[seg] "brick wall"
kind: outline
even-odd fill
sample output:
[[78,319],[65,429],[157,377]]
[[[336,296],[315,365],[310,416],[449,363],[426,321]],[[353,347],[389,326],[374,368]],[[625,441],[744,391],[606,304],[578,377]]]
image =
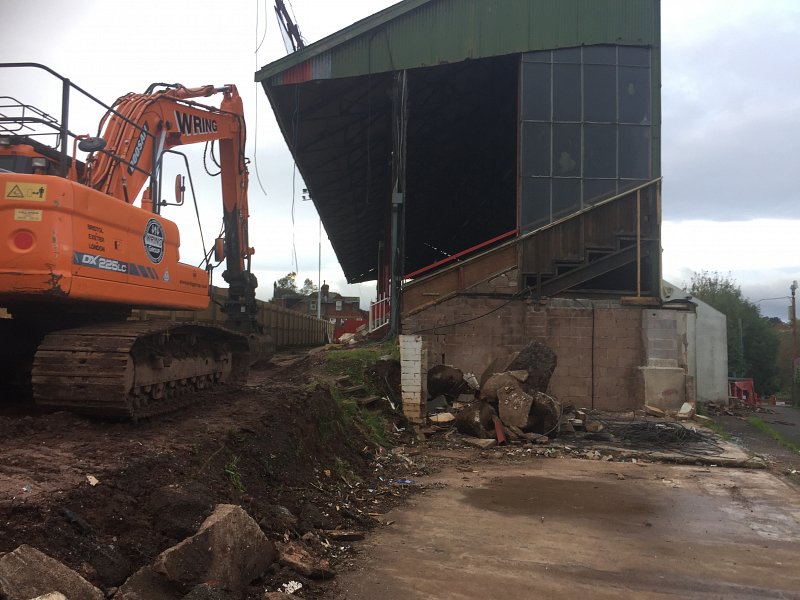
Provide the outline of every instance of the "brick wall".
[[[554,300],[542,305],[529,300],[458,296],[403,318],[403,333],[420,335],[428,344],[430,365],[443,362],[479,376],[496,356],[522,349],[532,338],[546,343],[557,353],[558,361],[551,383],[551,392],[563,402],[604,410],[627,410],[643,405],[644,399],[639,367],[645,364],[642,329],[642,308],[622,307],[611,302]],[[509,278],[497,278],[505,293],[509,293]],[[493,291],[491,286],[486,286],[484,293]]]

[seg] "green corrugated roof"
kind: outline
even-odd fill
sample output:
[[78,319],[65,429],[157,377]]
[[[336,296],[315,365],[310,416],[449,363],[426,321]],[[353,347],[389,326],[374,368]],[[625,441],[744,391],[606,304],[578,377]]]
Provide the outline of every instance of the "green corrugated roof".
[[659,0],[405,0],[264,67],[256,73],[255,80],[276,84],[346,77],[421,67],[544,49],[608,43],[658,46],[658,30]]

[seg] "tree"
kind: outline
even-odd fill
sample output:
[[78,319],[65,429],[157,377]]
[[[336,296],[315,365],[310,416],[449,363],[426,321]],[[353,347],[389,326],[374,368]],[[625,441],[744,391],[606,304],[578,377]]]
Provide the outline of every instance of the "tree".
[[300,289],[300,294],[305,296],[309,296],[317,292],[318,288],[310,278],[306,278],[303,283],[303,285]]
[[285,276],[278,279],[274,284],[273,298],[278,298],[297,295],[298,291],[296,283],[296,272],[290,272]]
[[758,307],[744,298],[738,284],[728,276],[724,276],[716,272],[703,271],[692,275],[690,292],[695,296],[726,315],[727,321],[728,355],[729,370],[734,376],[752,377],[758,391],[764,396],[776,392],[778,371],[777,363],[778,345],[778,338],[768,319],[761,317]]

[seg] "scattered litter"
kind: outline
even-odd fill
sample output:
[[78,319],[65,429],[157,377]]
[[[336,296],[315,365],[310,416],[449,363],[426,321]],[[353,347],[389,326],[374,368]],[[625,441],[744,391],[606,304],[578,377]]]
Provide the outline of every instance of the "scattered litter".
[[30,493],[32,490],[32,486],[28,484],[22,487],[22,491],[26,493]]
[[287,594],[291,594],[303,588],[303,584],[297,581],[292,581],[285,583],[281,586],[281,591]]
[[100,483],[98,479],[95,476],[91,475],[86,475],[86,478],[89,484],[93,487],[99,484]]

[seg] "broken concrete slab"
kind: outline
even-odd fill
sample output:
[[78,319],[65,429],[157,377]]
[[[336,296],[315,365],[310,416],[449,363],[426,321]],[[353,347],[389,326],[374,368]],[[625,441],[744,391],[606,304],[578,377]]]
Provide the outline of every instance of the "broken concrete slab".
[[460,433],[470,436],[480,438],[484,438],[488,437],[487,431],[493,430],[493,416],[497,416],[495,411],[487,402],[474,403],[460,411],[456,416],[455,421],[455,426]]
[[113,597],[116,600],[174,600],[184,595],[181,591],[177,590],[164,576],[156,572],[151,565],[147,565],[130,576]]
[[527,370],[515,370],[507,372],[516,379],[521,382],[525,382],[529,379],[529,374]]
[[310,549],[306,545],[301,542],[295,541],[290,542],[278,545],[279,559],[281,565],[288,567],[305,576],[315,579],[328,579],[334,577],[335,573],[326,559],[314,555]]
[[57,592],[71,599],[92,600],[104,600],[104,594],[77,573],[51,557],[28,545],[22,545],[0,558],[0,598],[7,598],[11,600],[25,600]]
[[514,377],[509,373],[504,372],[502,373],[496,373],[490,376],[482,386],[480,392],[481,399],[497,399],[500,389],[507,387],[513,388],[522,391],[519,380]]
[[529,376],[522,387],[526,392],[534,391],[547,392],[550,380],[557,364],[557,356],[549,346],[537,340],[533,340],[519,352],[507,366],[505,370],[509,371],[526,370]]
[[604,428],[604,426],[601,422],[597,421],[589,421],[585,423],[585,428],[587,432],[592,433],[597,433],[601,432]]
[[58,592],[52,592],[38,597],[31,600],[70,600],[65,596]]
[[688,402],[684,402],[681,407],[676,416],[680,419],[684,420],[689,419],[693,416],[694,412],[694,406]]
[[429,417],[431,422],[440,425],[445,425],[454,423],[456,417],[452,413],[446,412],[436,414]]
[[666,416],[665,411],[657,407],[649,405],[644,406],[645,413],[649,416],[657,417],[658,418],[662,418]]
[[461,440],[466,444],[482,449],[488,449],[493,447],[497,445],[497,439],[484,439],[466,436]]
[[505,424],[514,426],[520,428],[526,427],[528,423],[530,411],[534,401],[533,397],[527,394],[518,387],[510,386],[504,386],[497,390],[499,416]]
[[467,385],[464,379],[464,372],[455,367],[447,365],[435,365],[428,370],[427,377],[427,389],[430,396],[435,397],[442,395],[452,398],[456,397],[464,391]]
[[220,504],[201,526],[197,534],[170,548],[157,557],[153,564],[154,569],[188,593],[193,587],[208,581],[215,581],[222,590],[240,591],[252,581],[263,575],[269,565],[275,561],[276,553],[273,544],[268,540],[255,521],[240,506]]

